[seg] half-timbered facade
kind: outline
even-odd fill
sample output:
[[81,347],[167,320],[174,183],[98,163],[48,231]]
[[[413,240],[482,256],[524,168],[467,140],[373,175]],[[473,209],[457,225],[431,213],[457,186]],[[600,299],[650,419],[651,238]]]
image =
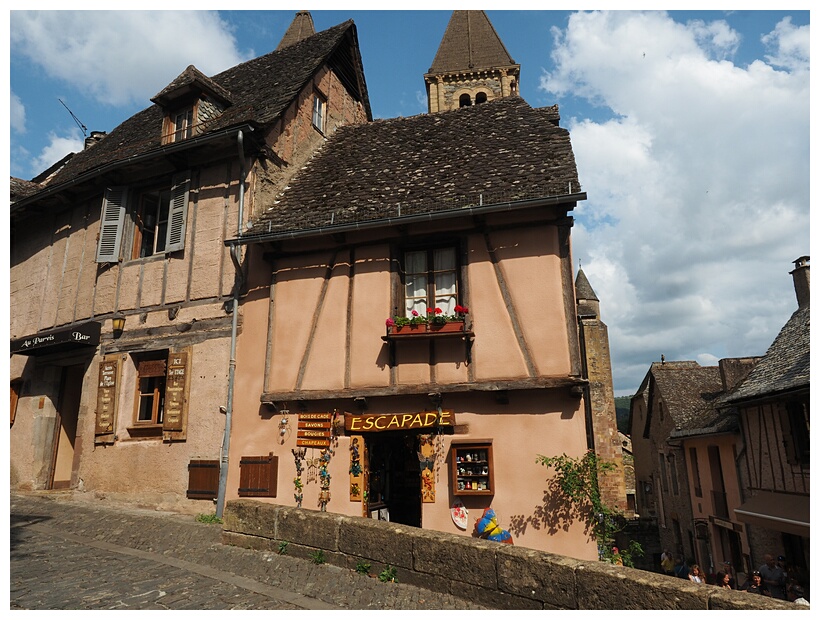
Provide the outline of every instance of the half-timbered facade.
[[11,443],[11,486],[32,489],[73,488],[144,504],[202,511],[201,501],[217,497],[220,460],[232,405],[235,341],[243,326],[237,297],[244,293],[240,253],[223,245],[226,238],[235,237],[269,194],[275,194],[339,126],[371,119],[355,28],[351,21],[314,35],[310,20],[273,52],[209,77],[191,66],[152,99],[153,104],[107,134],[93,133],[85,148],[31,182],[12,181],[12,228],[10,305],[12,412]]

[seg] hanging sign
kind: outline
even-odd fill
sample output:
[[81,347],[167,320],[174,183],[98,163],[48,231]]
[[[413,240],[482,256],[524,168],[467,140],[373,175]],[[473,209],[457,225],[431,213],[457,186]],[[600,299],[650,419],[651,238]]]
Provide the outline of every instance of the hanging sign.
[[345,413],[345,430],[355,432],[376,432],[394,430],[406,430],[428,428],[439,426],[448,426],[452,425],[453,414],[452,410],[442,410],[440,417],[438,411],[430,411],[415,413],[393,414],[357,414]]
[[312,447],[325,448],[330,446],[332,413],[300,413],[298,417],[297,447]]

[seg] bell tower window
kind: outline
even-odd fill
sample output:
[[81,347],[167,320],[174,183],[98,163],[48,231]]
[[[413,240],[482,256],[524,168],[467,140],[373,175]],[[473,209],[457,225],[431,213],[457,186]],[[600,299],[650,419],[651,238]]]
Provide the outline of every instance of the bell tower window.
[[470,95],[465,93],[466,94],[462,94],[459,98],[459,107],[466,107],[472,105],[472,103]]

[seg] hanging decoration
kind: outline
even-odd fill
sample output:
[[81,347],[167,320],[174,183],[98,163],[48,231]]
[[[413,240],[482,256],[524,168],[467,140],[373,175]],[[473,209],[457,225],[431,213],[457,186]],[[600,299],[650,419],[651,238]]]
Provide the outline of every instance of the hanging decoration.
[[468,522],[468,512],[460,498],[456,498],[450,510],[452,519],[455,525],[462,530],[466,530]]
[[306,452],[306,448],[297,448],[291,450],[294,457],[296,470],[296,476],[294,479],[294,486],[295,490],[294,497],[297,508],[301,508],[303,497],[303,486],[301,478],[303,469],[302,466],[302,462],[305,457]]
[[320,462],[319,470],[320,482],[320,490],[318,503],[321,512],[325,512],[327,505],[331,499],[330,492],[330,485],[331,477],[328,471],[328,467],[334,450],[330,448],[323,449],[319,458]]
[[350,439],[350,466],[349,470],[350,480],[350,501],[357,502],[362,500],[362,490],[363,474],[361,449],[364,443],[362,436],[352,436]]
[[436,450],[433,435],[429,434],[419,435],[419,445],[418,456],[421,473],[421,491],[423,503],[435,503],[436,482],[434,473],[436,460]]
[[307,466],[306,485],[317,481],[318,469],[320,465],[320,457],[315,457],[313,458],[306,458],[305,461]]
[[475,522],[475,533],[481,537],[490,540],[504,543],[513,544],[513,540],[510,533],[499,526],[496,514],[491,508],[486,508],[481,518]]

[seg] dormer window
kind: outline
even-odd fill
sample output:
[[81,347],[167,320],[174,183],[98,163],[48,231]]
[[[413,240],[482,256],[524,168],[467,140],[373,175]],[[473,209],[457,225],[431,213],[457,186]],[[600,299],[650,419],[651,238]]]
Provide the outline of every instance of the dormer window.
[[177,142],[192,137],[193,133],[194,119],[194,107],[192,106],[178,112],[172,116],[172,121],[171,134],[169,142]]
[[319,131],[324,133],[325,128],[326,104],[326,100],[320,93],[314,93],[313,109],[312,114],[312,123]]

